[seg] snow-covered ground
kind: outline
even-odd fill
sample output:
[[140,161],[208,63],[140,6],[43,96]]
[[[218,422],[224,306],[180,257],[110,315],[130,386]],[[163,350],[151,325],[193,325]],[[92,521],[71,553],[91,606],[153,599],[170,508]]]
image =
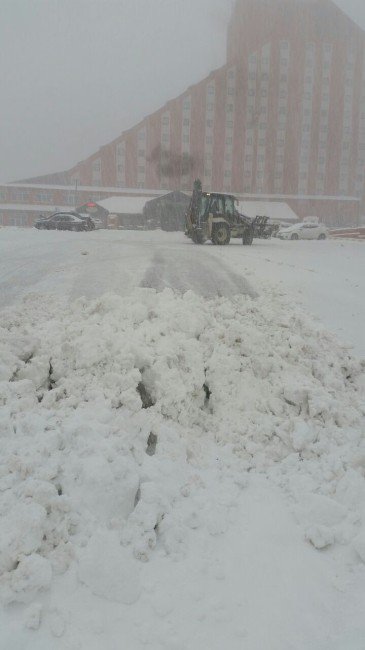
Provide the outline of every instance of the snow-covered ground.
[[[362,329],[365,318],[365,244],[360,241],[305,241],[289,242],[277,240],[255,240],[253,247],[241,247],[239,240],[231,242],[229,247],[214,247],[206,244],[199,254],[182,233],[97,231],[89,233],[44,232],[5,228],[0,231],[0,307],[12,303],[30,291],[50,292],[73,299],[80,296],[96,297],[109,290],[124,295],[141,283],[146,273],[152,268],[153,280],[159,287],[168,286],[181,290],[191,289],[201,294],[210,295],[233,293],[240,288],[242,277],[257,283],[272,283],[318,318],[345,343],[353,347],[357,355],[365,356],[365,336]],[[219,259],[219,266],[215,263],[212,257]],[[228,269],[233,271],[234,277],[228,273]]]
[[359,242],[303,242],[255,241],[251,248],[234,243],[225,248],[193,246],[182,234],[124,232],[54,233],[5,229],[0,230],[0,283],[2,306],[0,325],[0,601],[0,650],[33,650],[120,650],[209,650],[308,650],[363,650],[365,635],[365,505],[364,377],[362,324],[364,313],[364,244]]

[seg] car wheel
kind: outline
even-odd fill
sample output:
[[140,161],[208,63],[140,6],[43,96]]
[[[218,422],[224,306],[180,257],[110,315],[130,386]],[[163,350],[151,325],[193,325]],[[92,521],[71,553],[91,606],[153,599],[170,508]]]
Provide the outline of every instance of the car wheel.
[[293,233],[291,236],[291,240],[298,240],[299,238],[297,233]]
[[212,231],[212,240],[213,244],[218,245],[225,245],[229,244],[230,240],[230,231],[228,225],[225,223],[215,224]]
[[322,240],[326,239],[326,235],[325,233],[321,233],[318,237],[318,240]]

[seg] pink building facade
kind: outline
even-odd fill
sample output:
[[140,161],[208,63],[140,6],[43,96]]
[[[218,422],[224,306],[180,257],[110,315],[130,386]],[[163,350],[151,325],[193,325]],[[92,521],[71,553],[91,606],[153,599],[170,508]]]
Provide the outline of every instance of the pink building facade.
[[[357,221],[364,193],[365,160],[365,33],[329,0],[237,0],[228,29],[227,63],[116,139],[63,174],[70,186],[77,182],[80,186],[158,190],[191,190],[195,177],[201,177],[204,189],[232,192],[240,196],[287,201],[300,216],[315,214],[329,223],[340,225]],[[53,177],[35,178],[37,183],[47,184]]]

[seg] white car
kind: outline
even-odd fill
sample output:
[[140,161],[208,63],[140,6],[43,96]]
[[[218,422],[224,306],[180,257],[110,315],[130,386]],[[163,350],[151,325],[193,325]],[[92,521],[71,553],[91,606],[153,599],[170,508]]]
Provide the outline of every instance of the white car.
[[316,239],[323,240],[327,238],[328,232],[325,225],[317,223],[306,222],[295,224],[284,229],[279,230],[277,234],[277,238],[285,240],[312,239]]

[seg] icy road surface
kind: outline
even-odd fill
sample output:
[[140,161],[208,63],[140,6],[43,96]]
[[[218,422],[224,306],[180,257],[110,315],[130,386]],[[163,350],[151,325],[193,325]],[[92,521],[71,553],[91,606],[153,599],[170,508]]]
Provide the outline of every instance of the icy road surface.
[[208,244],[197,248],[182,233],[98,231],[89,233],[44,232],[8,228],[0,230],[0,306],[9,305],[28,292],[49,292],[72,299],[82,296],[94,298],[110,290],[125,295],[135,286],[154,287],[159,290],[165,287],[180,291],[192,290],[205,297],[219,296],[258,290],[261,283],[279,285],[283,291],[315,315],[345,343],[353,347],[356,353],[365,356],[365,243],[356,241],[292,242],[255,240],[252,247],[243,247],[238,240],[225,247],[215,247]]

